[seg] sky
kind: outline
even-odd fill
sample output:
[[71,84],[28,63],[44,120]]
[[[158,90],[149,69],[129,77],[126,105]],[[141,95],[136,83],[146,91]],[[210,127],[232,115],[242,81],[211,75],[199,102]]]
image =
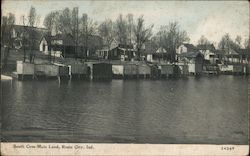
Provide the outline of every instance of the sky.
[[231,38],[235,39],[236,35],[242,36],[243,40],[249,37],[249,1],[123,1],[91,1],[61,0],[2,0],[2,14],[6,15],[10,12],[15,14],[17,24],[22,24],[21,18],[24,14],[26,17],[32,5],[36,8],[37,13],[40,17],[39,27],[43,27],[43,19],[50,11],[61,10],[67,7],[71,8],[75,7],[79,7],[79,14],[87,13],[89,17],[100,23],[106,19],[111,19],[115,21],[119,14],[127,15],[128,13],[132,13],[135,19],[136,18],[143,15],[147,25],[154,24],[153,32],[156,33],[159,29],[161,25],[167,25],[169,22],[178,21],[181,29],[187,31],[191,43],[196,44],[199,38],[203,35],[216,45],[224,34],[229,33]]

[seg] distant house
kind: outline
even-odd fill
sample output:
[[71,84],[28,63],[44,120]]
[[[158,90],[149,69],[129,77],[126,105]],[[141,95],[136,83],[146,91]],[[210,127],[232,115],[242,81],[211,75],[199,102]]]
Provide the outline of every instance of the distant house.
[[196,48],[198,47],[196,47],[192,44],[184,43],[180,45],[176,50],[176,54],[179,54],[191,52],[197,52],[200,50]]
[[99,49],[96,51],[96,54],[99,59],[108,59],[109,53],[109,49],[110,51],[109,46],[105,45],[103,46]]
[[217,50],[217,48],[214,52],[216,56],[214,57],[216,58],[215,63],[218,64],[222,62],[225,57],[224,57],[226,52],[223,50]]
[[78,46],[74,41],[74,40],[73,36],[69,34],[65,35],[61,34],[56,34],[58,35],[51,36],[47,35],[43,36],[43,37],[40,42],[40,51],[45,52],[43,53],[48,54],[49,52],[58,56],[69,57],[76,57],[81,58],[90,57],[94,55],[96,50],[100,48],[102,44],[102,41],[100,37],[98,36],[93,36],[93,35],[88,37],[87,46],[86,45],[86,40],[85,42],[82,36],[79,37]]
[[54,36],[52,36],[46,35],[42,37],[41,41],[40,42],[40,51],[46,54],[49,54],[50,51],[52,55],[56,55],[58,57],[63,56],[65,57],[70,56],[75,54],[75,45],[73,41],[73,39],[71,35],[66,35],[58,34]]
[[162,47],[160,47],[160,48],[152,50],[148,50],[144,53],[146,53],[146,60],[149,62],[164,62],[168,61],[169,55],[170,54],[168,54],[166,49]]
[[240,63],[249,64],[250,60],[250,49],[238,49],[237,52],[239,54],[239,58],[240,60],[239,61]]
[[182,53],[177,55],[179,62],[180,63],[186,64],[188,65],[188,69],[189,73],[196,75],[201,73],[203,68],[203,64],[204,58],[203,54],[200,53],[202,52],[197,52],[197,51],[195,52],[190,52]]
[[82,35],[79,37],[79,41],[78,46],[80,47],[80,51],[79,49],[81,55],[83,54],[89,58],[96,58],[97,56],[96,52],[97,50],[102,48],[103,46],[103,41],[101,37],[97,35],[88,35],[87,39],[87,43],[86,40],[86,36]]
[[114,60],[129,61],[133,60],[135,57],[135,50],[133,45],[119,44],[118,45],[109,50],[108,57],[108,59]]
[[225,61],[229,63],[240,63],[240,56],[238,52],[234,49],[230,48],[231,49],[227,49],[226,52],[225,57]]
[[[29,46],[28,48],[30,48],[29,42],[28,44],[28,39],[32,39],[34,41],[32,47],[33,50],[39,50],[39,46],[41,38],[45,35],[48,34],[48,30],[44,28],[33,27],[20,25],[14,25],[11,32],[11,36],[14,41],[14,48],[18,49],[22,48],[24,43],[23,42],[25,39],[25,46]],[[31,34],[32,34],[32,36],[28,36]]]
[[217,56],[215,52],[216,50],[213,44],[206,44],[202,45],[197,45],[197,49],[202,53],[204,57],[204,61],[207,63],[212,64],[216,64],[214,63],[218,62],[219,58]]

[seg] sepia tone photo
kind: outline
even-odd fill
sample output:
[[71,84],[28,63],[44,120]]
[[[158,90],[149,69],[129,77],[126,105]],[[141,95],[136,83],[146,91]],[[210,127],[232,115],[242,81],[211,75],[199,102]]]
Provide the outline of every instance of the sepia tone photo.
[[[29,145],[18,145],[18,143],[47,143],[43,145],[33,145],[37,149],[56,147],[63,148],[72,143],[87,144],[83,149],[94,149],[93,144],[121,145],[125,144],[136,145],[145,145],[142,149],[147,150],[146,145],[217,145],[219,150],[229,152],[237,151],[236,145],[249,145],[249,121],[248,82],[250,70],[249,11],[249,1],[104,1],[58,0],[53,1],[45,0],[2,0],[1,6],[1,144],[16,143],[12,146],[15,150],[33,147]],[[48,143],[68,143],[64,145],[48,145]],[[208,151],[202,153],[207,155],[212,154]],[[4,155],[9,155],[5,148]]]

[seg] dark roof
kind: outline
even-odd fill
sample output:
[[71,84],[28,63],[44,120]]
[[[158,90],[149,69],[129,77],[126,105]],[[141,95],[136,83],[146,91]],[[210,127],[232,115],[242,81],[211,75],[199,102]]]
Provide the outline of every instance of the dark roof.
[[21,34],[23,34],[23,35],[28,37],[28,32],[32,32],[32,37],[34,41],[34,47],[37,48],[39,47],[40,41],[41,40],[43,36],[48,34],[48,30],[44,28],[40,28],[27,26],[19,25],[13,25],[13,28],[17,34],[17,37],[14,39],[18,39],[21,38]]
[[119,49],[123,49],[134,50],[132,43],[131,45],[125,44],[118,44],[117,46],[111,49],[112,50],[118,48]]
[[44,28],[33,27],[29,26],[19,25],[13,25],[13,30],[14,28],[16,32],[23,32],[24,28],[26,30],[32,30],[44,32],[48,32],[48,29]]
[[222,55],[226,54],[226,51],[224,50],[214,50],[213,52],[218,55]]
[[241,55],[250,55],[250,50],[248,49],[237,49],[236,52]]
[[194,58],[196,58],[198,56],[204,56],[199,52],[188,52],[186,53],[178,54],[179,57]]
[[58,34],[53,36],[49,35],[45,35],[44,37],[49,44],[52,44],[52,41],[59,40],[63,40],[63,45],[68,46],[73,46],[75,45],[73,41],[73,37],[70,35],[66,35]]
[[197,47],[196,47],[192,44],[184,43],[186,44],[182,44],[186,47],[187,47],[188,51],[198,51]]
[[128,45],[130,44],[118,44],[118,47],[121,48],[129,49],[133,49],[133,45],[132,44]]
[[225,55],[231,55],[229,56],[235,55],[239,55],[239,54],[236,50],[231,48],[232,49],[227,50],[227,54]]
[[[100,36],[96,35],[89,35],[88,38],[88,46],[91,47],[95,47],[102,48],[103,42],[102,38]],[[81,46],[85,46],[86,42],[85,44],[85,39],[86,39],[84,35],[81,35],[79,38],[79,43],[77,43]]]
[[211,50],[211,51],[215,50],[215,48],[213,44],[204,44],[202,45],[197,45],[197,49],[202,50]]

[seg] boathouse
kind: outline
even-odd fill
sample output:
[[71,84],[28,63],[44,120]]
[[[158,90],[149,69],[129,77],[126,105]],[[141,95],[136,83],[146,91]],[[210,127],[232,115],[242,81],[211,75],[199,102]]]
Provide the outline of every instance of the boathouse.
[[34,64],[30,63],[28,63],[21,61],[17,61],[16,66],[17,64],[16,69],[16,71],[18,80],[33,79],[35,72],[35,68]]
[[112,64],[103,62],[84,62],[84,63],[87,67],[87,74],[90,80],[111,80],[112,78]]
[[201,74],[203,69],[203,65],[204,57],[200,52],[187,52],[189,53],[184,53],[177,55],[179,62],[183,62],[183,63],[188,65],[188,70],[190,74],[195,74],[193,75]]

